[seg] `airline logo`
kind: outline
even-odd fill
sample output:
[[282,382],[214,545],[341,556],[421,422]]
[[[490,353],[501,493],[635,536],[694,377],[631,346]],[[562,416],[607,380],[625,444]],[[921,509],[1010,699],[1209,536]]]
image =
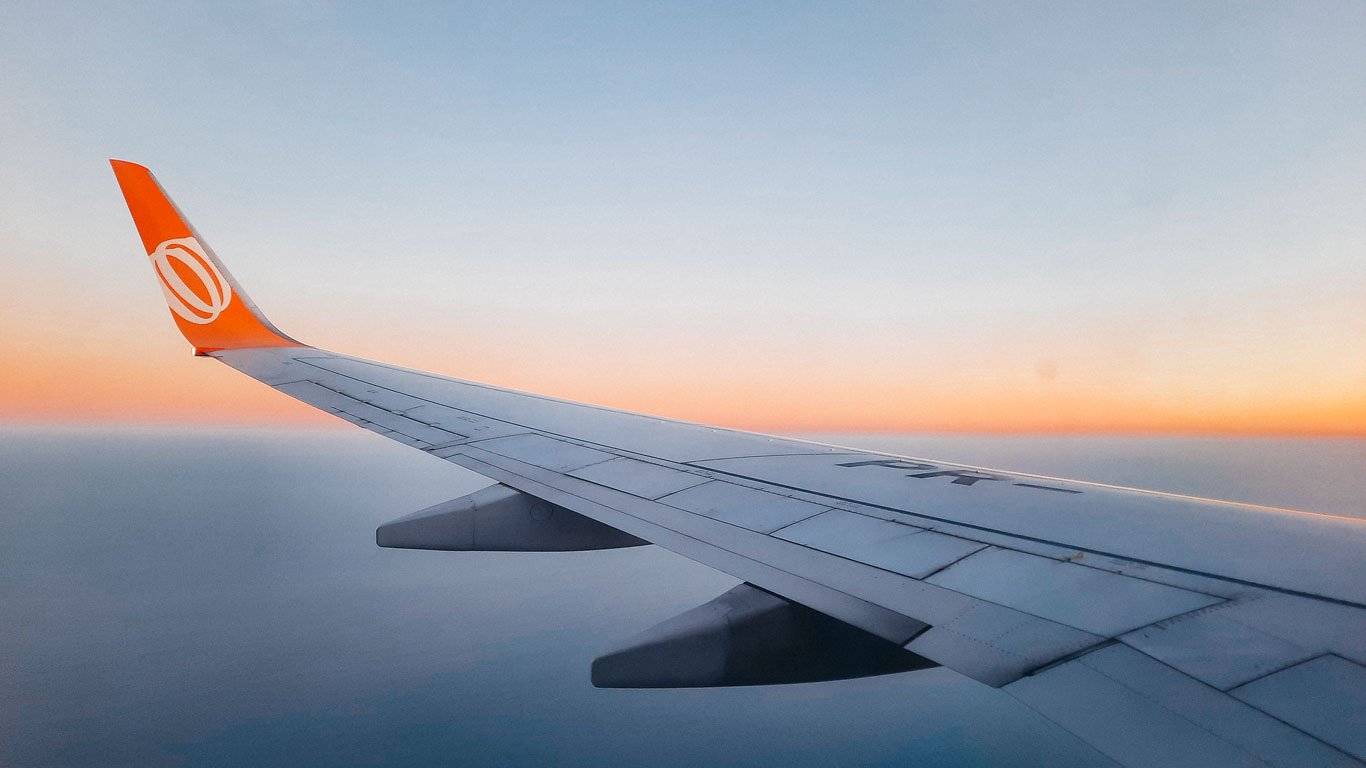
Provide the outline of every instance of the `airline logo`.
[[164,240],[150,255],[168,305],[175,314],[191,323],[200,324],[211,324],[230,304],[232,297],[231,285],[208,256],[199,242],[193,237]]

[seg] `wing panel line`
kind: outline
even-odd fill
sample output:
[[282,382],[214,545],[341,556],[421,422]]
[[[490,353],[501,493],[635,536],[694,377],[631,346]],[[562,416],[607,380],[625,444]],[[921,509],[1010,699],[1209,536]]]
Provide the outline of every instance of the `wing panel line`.
[[[1337,604],[1364,610],[1366,606],[1350,601],[1198,570],[1048,539],[996,529],[986,526],[943,518],[921,512],[914,512],[867,501],[859,500],[826,492],[809,490],[786,484],[758,479],[745,475],[711,467],[697,467],[713,472],[844,502],[904,515],[1020,540],[1130,562],[1204,578]],[[1143,577],[1130,575],[1131,579]],[[1190,591],[1199,590],[1182,587]],[[696,466],[690,463],[685,466]]]
[[[688,462],[668,463],[673,466],[719,474],[797,492],[982,532],[1017,540],[1126,561],[1212,580],[1328,602],[1358,609],[1366,609],[1366,605],[1346,600],[1165,563],[1107,551],[940,517],[776,482],[763,480],[738,473]],[[394,389],[314,364],[310,360],[327,359],[314,356],[292,358],[328,374],[338,376],[483,418],[629,457],[647,457],[657,463],[668,461],[659,457],[633,452],[462,408]],[[619,413],[627,412],[507,390],[489,386],[360,361],[408,374],[424,376],[437,381],[455,382],[503,393]],[[886,454],[849,449],[851,455],[891,456]],[[674,422],[691,426],[699,426],[686,422]]]

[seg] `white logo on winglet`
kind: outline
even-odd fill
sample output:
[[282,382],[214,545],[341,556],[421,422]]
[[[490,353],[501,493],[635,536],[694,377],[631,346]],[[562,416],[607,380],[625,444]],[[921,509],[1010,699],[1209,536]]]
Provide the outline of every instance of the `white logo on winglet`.
[[[232,297],[230,284],[207,255],[198,241],[192,237],[164,240],[150,255],[169,307],[178,316],[192,323],[205,324],[213,322],[228,306]],[[174,267],[171,261],[179,261],[201,284],[203,291],[195,291]]]

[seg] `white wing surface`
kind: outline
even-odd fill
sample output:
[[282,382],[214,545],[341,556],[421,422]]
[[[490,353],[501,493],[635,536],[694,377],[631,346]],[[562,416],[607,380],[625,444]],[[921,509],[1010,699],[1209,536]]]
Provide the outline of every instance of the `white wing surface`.
[[[1366,758],[1366,524],[1358,520],[1154,493],[857,450],[691,424],[528,394],[367,361],[302,345],[268,324],[143,167],[115,161],[116,174],[180,328],[199,352],[337,417],[476,472],[534,499],[657,544],[1010,694],[1125,766],[1358,765]],[[190,243],[184,250],[167,259],[167,242]]]

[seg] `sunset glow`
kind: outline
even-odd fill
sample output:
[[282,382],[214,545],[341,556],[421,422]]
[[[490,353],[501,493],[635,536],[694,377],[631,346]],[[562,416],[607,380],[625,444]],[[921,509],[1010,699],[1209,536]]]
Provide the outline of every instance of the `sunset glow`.
[[[1366,435],[1366,397],[1358,390],[1217,392],[1218,382],[1183,386],[1149,380],[1114,389],[1102,370],[1082,370],[1089,381],[1043,381],[1032,371],[999,379],[958,377],[948,370],[933,378],[888,365],[811,370],[792,361],[778,360],[739,365],[731,354],[717,353],[724,364],[715,369],[697,367],[687,360],[668,360],[636,350],[610,356],[605,349],[583,348],[585,364],[570,368],[554,350],[521,345],[528,361],[507,360],[509,349],[482,359],[397,342],[392,348],[368,350],[371,357],[459,377],[623,409],[750,430],[780,432],[1175,433],[1348,436]],[[167,318],[156,320],[162,339],[129,342],[56,339],[0,348],[7,365],[2,418],[19,422],[130,422],[134,423],[346,425],[206,359],[195,359]]]
[[[189,352],[158,293],[160,289],[105,160],[119,156],[147,164],[265,313],[288,335],[325,348],[476,381],[647,413],[759,431],[1118,433],[1366,436],[1366,144],[1361,9],[1314,16],[1279,7],[1170,10],[1179,20],[1140,11],[987,14],[953,6],[934,13],[894,8],[773,14],[645,12],[631,24],[593,11],[519,21],[481,11],[441,14],[304,7],[253,20],[251,35],[222,34],[242,22],[216,9],[13,14],[0,37],[7,54],[0,75],[0,265],[0,422],[342,425]],[[172,37],[189,56],[174,67],[145,52]],[[1039,43],[1054,22],[1078,32]],[[41,42],[61,37],[82,43],[60,51]]]

